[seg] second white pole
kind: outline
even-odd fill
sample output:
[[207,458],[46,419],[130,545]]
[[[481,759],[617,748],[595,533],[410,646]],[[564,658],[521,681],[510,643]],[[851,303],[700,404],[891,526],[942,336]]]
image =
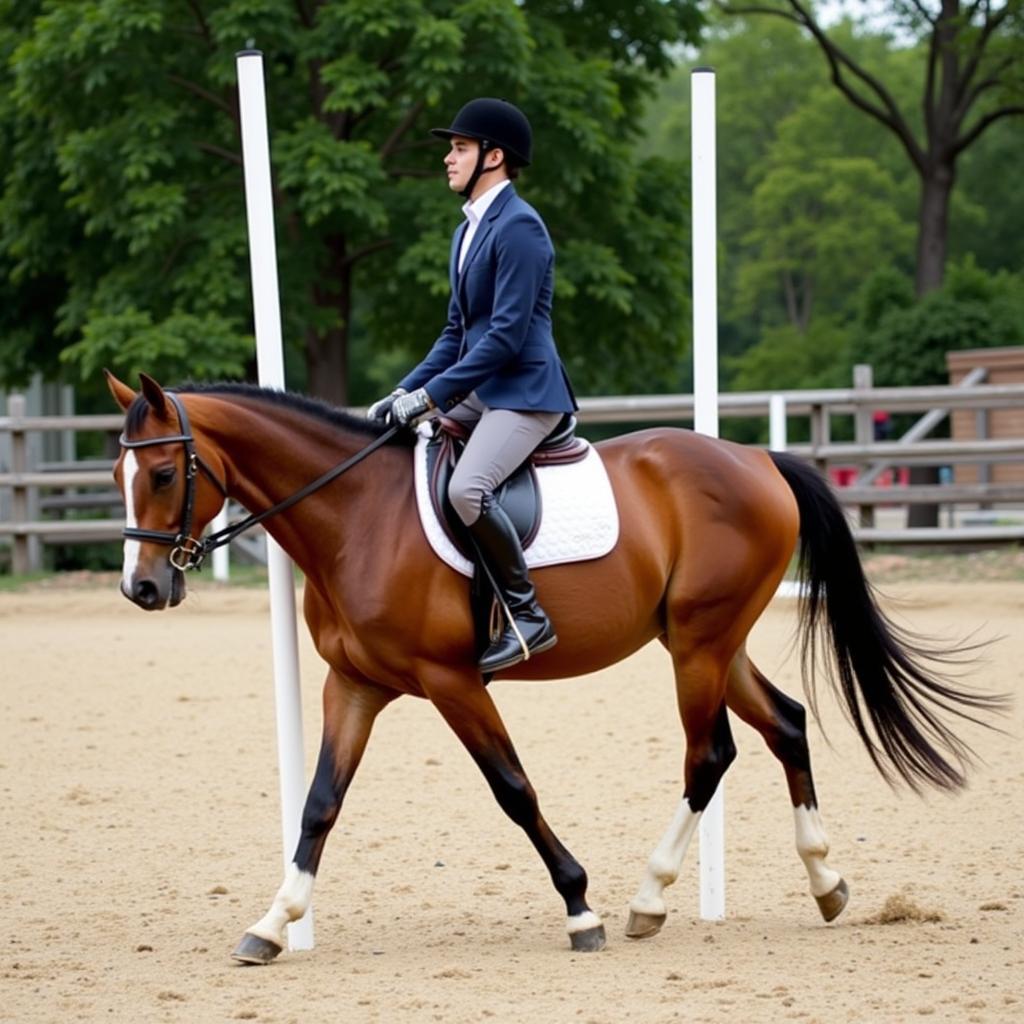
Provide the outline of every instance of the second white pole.
[[[283,389],[285,385],[269,144],[262,52],[248,49],[236,54],[241,121],[241,129],[259,383],[265,387]],[[288,556],[269,535],[267,543],[279,774],[284,865],[287,870],[298,841],[305,794],[305,780],[293,564]],[[290,950],[305,950],[314,948],[312,906],[303,918],[287,927]]]
[[[691,186],[694,394],[694,428],[698,432],[717,438],[719,430],[718,383],[717,265],[715,74],[712,68],[698,67],[691,72]],[[724,779],[701,817],[699,833],[700,888],[700,915],[706,920],[721,920],[725,915],[724,834]]]

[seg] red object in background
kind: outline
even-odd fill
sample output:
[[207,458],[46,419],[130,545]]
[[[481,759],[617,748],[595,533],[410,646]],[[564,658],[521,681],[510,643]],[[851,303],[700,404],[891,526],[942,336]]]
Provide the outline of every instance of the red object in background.
[[[873,482],[873,486],[884,487],[904,487],[909,485],[909,468],[904,466],[884,470]],[[831,482],[838,487],[852,486],[857,483],[859,473],[857,467],[851,466],[832,466],[829,471]]]

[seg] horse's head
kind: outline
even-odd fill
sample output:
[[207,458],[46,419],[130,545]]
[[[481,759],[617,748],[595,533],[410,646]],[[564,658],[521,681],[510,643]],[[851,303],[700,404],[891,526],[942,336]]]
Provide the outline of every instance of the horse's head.
[[[197,539],[224,502],[223,466],[212,467],[199,453],[182,399],[143,373],[140,377],[142,389],[138,394],[107,371],[107,380],[111,393],[126,414],[125,427],[121,437],[121,452],[113,473],[123,495],[126,509],[124,556],[121,589],[125,596],[147,611],[178,605],[185,596],[184,570],[198,566],[203,557]],[[201,469],[214,485],[199,486]]]

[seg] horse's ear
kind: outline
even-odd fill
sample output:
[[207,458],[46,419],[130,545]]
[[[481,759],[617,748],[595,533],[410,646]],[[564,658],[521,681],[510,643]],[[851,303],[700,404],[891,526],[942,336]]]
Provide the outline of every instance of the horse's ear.
[[136,393],[127,385],[122,382],[107,369],[103,369],[109,390],[115,400],[123,411],[126,411],[136,397]]
[[147,374],[139,373],[143,396],[159,417],[168,418],[168,403],[164,392],[160,384]]

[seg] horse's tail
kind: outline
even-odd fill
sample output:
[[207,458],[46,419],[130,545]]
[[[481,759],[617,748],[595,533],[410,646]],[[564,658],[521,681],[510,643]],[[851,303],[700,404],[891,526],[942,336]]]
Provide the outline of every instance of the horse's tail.
[[817,717],[814,678],[819,627],[833,656],[824,659],[830,681],[878,770],[890,783],[897,774],[915,791],[925,783],[947,791],[965,785],[965,769],[973,759],[973,752],[942,720],[943,711],[983,725],[975,713],[1005,709],[1007,697],[978,693],[956,687],[940,674],[930,675],[922,663],[962,664],[979,645],[963,645],[941,652],[898,629],[880,610],[864,573],[852,533],[841,506],[827,481],[815,468],[787,453],[771,453],[771,458],[795,496],[800,514],[799,574],[806,592],[800,607],[801,658],[810,704]]

